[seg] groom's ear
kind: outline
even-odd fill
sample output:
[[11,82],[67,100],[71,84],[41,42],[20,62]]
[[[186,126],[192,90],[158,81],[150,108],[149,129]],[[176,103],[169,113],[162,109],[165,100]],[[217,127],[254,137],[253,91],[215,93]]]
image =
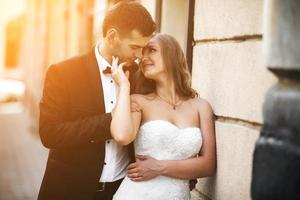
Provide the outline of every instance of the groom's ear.
[[109,43],[109,44],[113,45],[114,44],[119,40],[119,35],[117,30],[113,28],[109,29],[108,29],[106,34],[106,38]]

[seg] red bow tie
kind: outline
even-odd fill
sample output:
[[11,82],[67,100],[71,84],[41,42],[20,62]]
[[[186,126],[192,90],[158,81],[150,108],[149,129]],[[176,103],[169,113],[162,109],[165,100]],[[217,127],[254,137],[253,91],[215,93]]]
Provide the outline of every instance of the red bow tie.
[[101,71],[105,74],[111,74],[112,73],[111,68],[112,67],[108,66],[103,70]]

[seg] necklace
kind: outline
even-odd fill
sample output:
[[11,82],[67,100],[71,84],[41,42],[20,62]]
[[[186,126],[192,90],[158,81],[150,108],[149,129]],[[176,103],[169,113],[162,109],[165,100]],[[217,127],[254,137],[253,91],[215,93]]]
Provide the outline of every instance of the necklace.
[[156,93],[157,97],[166,103],[170,105],[173,109],[174,110],[176,110],[176,107],[179,107],[182,103],[184,101],[180,101],[176,103],[175,101],[175,103],[171,103],[163,98],[161,96]]

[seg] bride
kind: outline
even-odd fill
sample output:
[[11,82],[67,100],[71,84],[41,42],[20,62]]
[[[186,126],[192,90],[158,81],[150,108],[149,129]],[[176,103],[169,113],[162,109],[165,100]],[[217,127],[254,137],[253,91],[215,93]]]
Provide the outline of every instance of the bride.
[[[199,97],[191,87],[191,79],[185,57],[178,43],[172,36],[157,33],[143,50],[141,70],[146,79],[151,80],[153,87],[147,94],[135,94],[130,96],[130,84],[128,80],[129,73],[122,70],[124,63],[118,64],[118,59],[113,57],[112,75],[119,87],[118,101],[114,111],[111,126],[111,132],[114,139],[122,145],[126,145],[134,141],[136,161],[128,167],[128,175],[121,184],[113,199],[118,200],[138,200],[143,199],[148,200],[183,200],[190,199],[189,180],[213,175],[215,171],[216,154],[215,149],[214,116],[210,104],[205,100]],[[151,172],[143,170],[146,163]]]

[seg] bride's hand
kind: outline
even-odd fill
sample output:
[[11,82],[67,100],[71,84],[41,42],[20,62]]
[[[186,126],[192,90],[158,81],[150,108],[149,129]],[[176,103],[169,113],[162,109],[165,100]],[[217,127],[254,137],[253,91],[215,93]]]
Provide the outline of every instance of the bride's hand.
[[160,160],[157,160],[149,156],[137,155],[136,158],[137,158],[137,162],[130,164],[127,169],[128,169],[128,177],[133,181],[143,181],[151,179],[156,177],[162,174],[163,170],[164,170],[164,166]]
[[113,56],[112,65],[112,77],[116,83],[120,86],[129,86],[130,84],[128,79],[129,77],[129,71],[126,71],[124,74],[123,67],[125,63],[125,62],[118,64],[119,59],[118,58]]

